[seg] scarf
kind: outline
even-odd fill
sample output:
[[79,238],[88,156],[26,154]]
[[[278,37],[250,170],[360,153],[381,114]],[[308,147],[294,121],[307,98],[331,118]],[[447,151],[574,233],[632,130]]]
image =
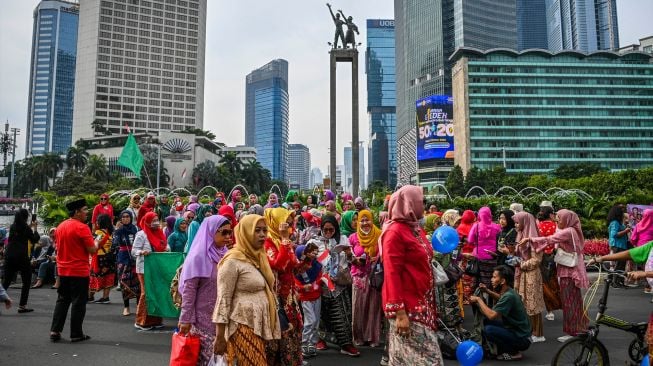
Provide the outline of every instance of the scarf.
[[464,237],[468,236],[470,232],[476,218],[474,212],[470,210],[465,210],[460,220],[460,223],[457,229],[459,236]]
[[226,217],[218,215],[214,215],[206,218],[202,223],[197,234],[194,239],[190,250],[184,261],[184,267],[181,273],[178,287],[181,294],[186,281],[195,278],[210,278],[213,270],[224,256],[228,250],[226,246],[219,248],[214,244],[214,238],[215,234],[219,228],[230,223]]
[[218,265],[218,269],[229,260],[237,260],[249,263],[258,269],[266,281],[266,295],[268,302],[268,310],[271,323],[276,328],[272,330],[274,335],[280,327],[277,310],[277,303],[276,296],[273,290],[275,283],[275,277],[270,265],[265,251],[263,247],[254,250],[253,244],[256,239],[255,226],[262,220],[266,220],[262,216],[254,214],[249,214],[244,217],[235,229],[235,235],[236,243],[232,249],[227,252]]
[[378,241],[381,235],[381,230],[375,225],[374,225],[372,213],[368,210],[364,209],[359,212],[359,221],[364,218],[368,218],[371,224],[371,230],[367,233],[363,232],[360,223],[357,227],[357,234],[359,242],[361,246],[364,250],[368,257],[373,258],[377,257],[378,247]]
[[[513,225],[518,223],[517,235],[516,242],[520,242],[523,238],[534,238],[539,237],[539,234],[537,226],[537,221],[533,215],[524,211],[522,211],[515,214],[512,218],[514,221]],[[527,245],[521,245],[517,246],[516,250],[520,256],[524,259],[529,259],[524,256],[530,248],[532,244],[528,243]]]
[[424,229],[427,235],[432,235],[437,227],[439,226],[441,222],[441,217],[436,214],[430,214],[428,215],[427,215],[425,220]]
[[461,217],[456,209],[450,209],[445,211],[441,218],[443,224],[451,227],[455,227],[459,222],[461,219]]
[[223,216],[227,218],[230,222],[233,227],[235,227],[238,223],[238,222],[234,213],[234,209],[230,206],[223,206],[219,208],[218,214]]
[[356,232],[356,230],[353,226],[354,218],[357,214],[357,212],[355,211],[346,211],[342,216],[340,224],[340,229],[343,236],[344,234],[347,238],[348,237],[355,232]]
[[279,226],[283,223],[287,222],[289,216],[292,213],[284,208],[277,207],[279,208],[271,208],[265,210],[265,220],[268,227],[268,238],[273,242],[277,249],[280,249],[281,239],[282,239],[279,230]]
[[198,208],[195,216],[194,221],[199,222],[197,223],[201,225],[201,224],[206,217],[206,213],[209,212],[213,213],[212,208],[212,207],[213,206],[204,204],[205,205],[202,205]]
[[154,252],[164,252],[167,247],[167,240],[163,231],[160,227],[156,229],[151,228],[151,224],[157,216],[154,212],[149,212],[145,214],[142,220],[142,229],[145,233],[148,240]]

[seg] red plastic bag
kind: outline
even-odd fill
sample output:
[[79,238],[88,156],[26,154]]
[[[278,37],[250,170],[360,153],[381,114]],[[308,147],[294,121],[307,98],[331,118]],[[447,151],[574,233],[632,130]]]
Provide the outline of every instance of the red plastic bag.
[[171,355],[170,360],[170,366],[196,366],[199,357],[200,347],[200,337],[189,334],[185,335],[175,332],[172,337]]

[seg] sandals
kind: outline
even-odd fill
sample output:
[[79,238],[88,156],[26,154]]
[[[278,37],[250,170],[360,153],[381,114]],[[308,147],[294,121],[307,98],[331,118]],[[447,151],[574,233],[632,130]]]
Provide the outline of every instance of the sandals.
[[87,335],[83,335],[82,337],[71,338],[70,341],[73,343],[81,342],[83,341],[90,340],[91,338],[91,337]]
[[502,361],[518,361],[523,359],[523,355],[520,354],[522,353],[518,353],[514,355],[512,355],[508,353],[504,353],[500,355],[495,359]]
[[50,335],[50,341],[54,343],[55,342],[57,342],[61,340],[61,334],[56,332],[51,332]]
[[23,307],[19,307],[17,311],[19,313],[26,313],[33,312],[34,310],[34,309]]
[[37,289],[42,287],[43,285],[43,283],[40,283],[38,282],[36,283],[29,288],[32,289]]

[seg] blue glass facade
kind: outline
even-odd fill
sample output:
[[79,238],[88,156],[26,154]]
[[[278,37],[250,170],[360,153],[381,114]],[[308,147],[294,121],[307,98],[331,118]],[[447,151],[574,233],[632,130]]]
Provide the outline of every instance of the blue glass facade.
[[517,39],[516,0],[503,0],[499,1],[493,0],[454,0],[455,44],[456,48],[461,47],[471,47],[483,50],[500,47],[514,49],[517,47]]
[[395,43],[394,20],[380,19],[367,19],[367,28],[366,72],[367,76],[367,109],[370,126],[370,135],[368,173],[368,179],[370,183],[376,180],[382,181],[390,187],[394,187],[397,181],[396,132],[396,95],[395,60]]
[[619,49],[619,39],[616,0],[595,0],[596,34],[597,32],[597,46],[599,50],[615,50]]
[[546,0],[517,0],[516,5],[517,35],[517,49],[522,50],[535,48],[546,49],[548,48],[546,13]]
[[78,13],[79,9],[77,4],[63,1],[43,0],[34,11],[34,18],[29,93],[26,154],[39,155],[50,152],[65,154],[72,141],[73,106],[77,45]]
[[521,53],[510,51],[495,51],[484,53],[467,49],[459,49],[453,57],[457,62],[454,68],[454,104],[457,112],[454,116],[455,140],[455,161],[465,169],[472,167],[489,168],[505,164],[508,172],[545,173],[562,165],[592,162],[612,170],[635,169],[650,166],[653,159],[653,56],[638,52],[621,55],[602,51],[588,54],[572,51],[553,53],[545,51],[528,51]]
[[247,146],[255,147],[257,151],[257,159],[263,167],[269,170],[273,179],[286,181],[287,171],[289,128],[288,64],[287,60],[277,59],[250,73],[246,79],[246,129],[245,134]]

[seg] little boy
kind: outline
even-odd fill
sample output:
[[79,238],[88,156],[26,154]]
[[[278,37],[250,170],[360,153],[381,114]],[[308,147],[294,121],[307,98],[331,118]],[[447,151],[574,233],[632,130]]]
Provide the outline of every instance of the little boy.
[[319,339],[318,330],[320,320],[321,302],[321,291],[322,266],[316,259],[318,251],[318,246],[311,240],[305,245],[301,245],[296,248],[296,256],[302,261],[310,261],[310,266],[306,272],[295,275],[295,283],[298,290],[300,300],[302,304],[304,324],[302,335],[302,353],[305,358],[311,358],[317,356],[316,345]]

